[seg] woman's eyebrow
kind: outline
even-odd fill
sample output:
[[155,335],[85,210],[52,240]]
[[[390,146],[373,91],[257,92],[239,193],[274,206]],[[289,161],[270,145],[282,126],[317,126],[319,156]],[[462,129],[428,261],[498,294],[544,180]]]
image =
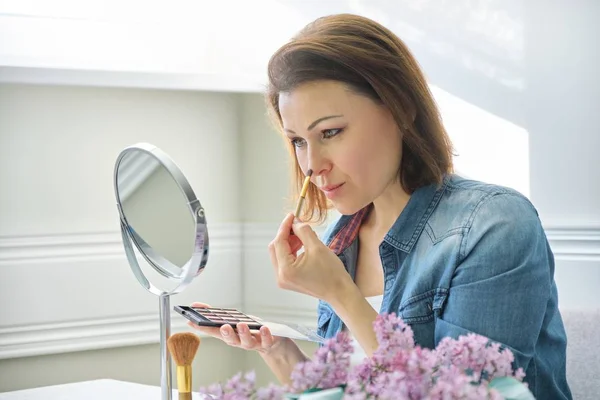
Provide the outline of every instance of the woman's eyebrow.
[[[325,120],[331,119],[334,118],[339,118],[344,116],[342,115],[331,115],[327,116],[321,117],[312,122],[307,128],[307,130],[311,130],[312,129],[319,123]],[[292,130],[286,128],[285,131],[295,134],[296,133]]]

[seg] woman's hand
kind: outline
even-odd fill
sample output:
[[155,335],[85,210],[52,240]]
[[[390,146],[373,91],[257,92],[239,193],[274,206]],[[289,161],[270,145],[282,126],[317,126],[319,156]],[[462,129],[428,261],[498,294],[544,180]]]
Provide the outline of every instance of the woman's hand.
[[[373,322],[378,314],[368,302],[345,269],[343,264],[336,254],[323,244],[309,225],[303,223],[293,224],[294,217],[291,213],[284,219],[275,238],[269,246],[271,261],[275,269],[279,287],[310,295],[328,302],[352,333],[369,357],[378,346],[377,338],[373,329]],[[305,247],[303,253],[297,254],[301,247]]]
[[[285,289],[309,295],[331,303],[343,297],[346,290],[355,285],[338,256],[326,246],[321,241],[309,225],[304,223],[294,224],[294,215],[289,213],[283,221],[275,238],[269,245],[269,251],[279,287]],[[298,255],[297,253],[304,246],[304,252]]]
[[[247,323],[237,323],[237,333],[230,324],[221,326],[220,328],[214,327],[199,326],[191,322],[187,322],[189,326],[208,335],[221,340],[230,346],[237,347],[247,350],[254,350],[266,355],[277,349],[285,339],[280,337],[274,337],[266,326],[262,326],[259,333],[250,332]],[[190,307],[211,308],[207,304],[195,302]]]

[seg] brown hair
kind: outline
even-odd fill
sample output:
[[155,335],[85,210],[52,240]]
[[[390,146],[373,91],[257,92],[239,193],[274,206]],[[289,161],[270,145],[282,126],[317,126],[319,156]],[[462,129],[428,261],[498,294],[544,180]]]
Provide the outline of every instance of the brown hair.
[[[322,80],[334,80],[345,84],[356,93],[366,96],[389,109],[403,135],[403,148],[399,176],[403,189],[410,193],[420,187],[435,183],[441,183],[445,174],[452,172],[452,146],[443,125],[436,105],[419,65],[406,46],[394,33],[376,22],[364,17],[350,14],[339,14],[319,18],[308,25],[289,42],[281,47],[271,58],[268,65],[269,86],[267,92],[267,105],[276,125],[282,131],[282,122],[278,104],[280,92],[289,92],[301,84]],[[310,185],[302,218],[319,222],[323,221],[330,207],[325,196],[314,184]],[[304,176],[296,159],[294,146],[290,142],[289,151],[295,161],[293,168],[296,192],[301,189]]]

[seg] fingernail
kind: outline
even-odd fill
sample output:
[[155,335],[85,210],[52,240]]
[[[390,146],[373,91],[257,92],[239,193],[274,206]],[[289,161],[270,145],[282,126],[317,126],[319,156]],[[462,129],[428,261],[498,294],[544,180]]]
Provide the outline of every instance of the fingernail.
[[221,334],[224,336],[228,336],[229,334],[228,330],[224,327],[223,326],[220,330]]
[[261,334],[262,336],[266,336],[267,334],[266,330],[261,330]]

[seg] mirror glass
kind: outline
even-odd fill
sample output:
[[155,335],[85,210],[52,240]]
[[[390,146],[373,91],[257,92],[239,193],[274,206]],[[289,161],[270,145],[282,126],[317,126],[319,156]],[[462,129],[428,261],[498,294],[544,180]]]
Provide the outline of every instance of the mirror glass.
[[[164,273],[170,276],[179,276],[179,270],[190,260],[194,251],[194,245],[196,222],[188,204],[188,200],[171,174],[156,158],[144,151],[132,149],[124,155],[119,164],[116,171],[117,195],[123,214],[136,245],[149,260]],[[166,266],[164,260],[169,262]]]

